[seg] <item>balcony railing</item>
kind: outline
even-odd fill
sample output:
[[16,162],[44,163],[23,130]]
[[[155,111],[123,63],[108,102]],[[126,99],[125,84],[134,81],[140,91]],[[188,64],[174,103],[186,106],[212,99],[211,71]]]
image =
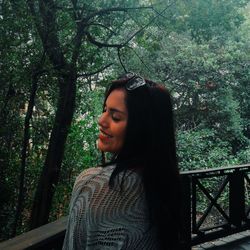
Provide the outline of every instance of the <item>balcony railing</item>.
[[[250,229],[250,164],[244,165],[204,170],[186,171],[181,173],[183,188],[183,204],[182,208],[183,214],[183,221],[182,242],[183,250],[190,250],[192,246],[222,237],[232,234]],[[0,243],[0,249],[16,250],[25,249],[61,249],[65,232],[67,216],[59,220],[23,234],[4,242]]]
[[212,169],[182,172],[183,192],[183,230],[182,237],[184,249],[191,249],[192,246],[242,231],[250,229],[250,181],[249,177],[250,169],[250,164],[244,165]]
[[40,250],[61,250],[65,233],[67,218],[68,217],[63,217],[63,218],[30,231],[26,233],[24,233],[12,239],[10,239],[1,243],[0,244],[0,250],[18,250],[25,249],[29,250],[33,249]]

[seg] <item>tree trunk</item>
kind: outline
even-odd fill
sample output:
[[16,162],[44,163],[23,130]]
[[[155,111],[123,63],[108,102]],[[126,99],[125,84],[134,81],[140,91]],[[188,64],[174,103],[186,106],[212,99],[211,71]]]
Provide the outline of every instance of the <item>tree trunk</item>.
[[30,136],[29,129],[30,125],[30,121],[32,117],[33,109],[34,106],[38,83],[38,74],[33,74],[32,79],[32,84],[30,96],[28,105],[28,109],[25,117],[24,130],[23,144],[21,154],[21,164],[20,177],[19,190],[17,206],[13,225],[11,237],[13,237],[16,235],[16,231],[18,226],[22,219],[21,216],[23,208],[23,204],[25,189],[24,191],[25,175],[26,166],[27,150]]
[[75,69],[67,71],[60,71],[66,73],[58,78],[59,84],[59,96],[56,113],[55,120],[50,139],[48,150],[45,162],[39,181],[35,195],[31,216],[30,230],[42,225],[48,223],[49,214],[52,203],[53,193],[54,195],[55,188],[58,182],[65,145],[68,133],[72,120],[74,111],[76,91],[76,73]]

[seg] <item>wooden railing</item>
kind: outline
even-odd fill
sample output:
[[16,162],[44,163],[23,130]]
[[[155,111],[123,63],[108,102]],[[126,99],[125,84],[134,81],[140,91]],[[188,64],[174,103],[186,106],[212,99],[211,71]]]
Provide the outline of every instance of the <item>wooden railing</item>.
[[[182,246],[182,250],[190,250],[192,246],[215,239],[249,229],[250,229],[250,181],[249,177],[250,171],[250,164],[244,165],[204,170],[186,171],[181,173],[183,188],[183,207],[182,205],[183,217]],[[48,224],[1,243],[0,244],[0,249],[16,250],[27,249],[55,249],[53,250],[61,249],[65,232],[67,216],[57,221]],[[215,219],[207,222],[208,217]],[[213,185],[213,189],[209,188]]]
[[0,243],[0,250],[18,250],[25,249],[29,250],[33,249],[40,250],[61,250],[65,233],[67,218],[68,217],[64,217],[56,221],[45,225],[18,236],[12,239]]
[[183,249],[191,249],[192,246],[242,231],[250,229],[250,181],[249,177],[250,171],[250,164],[244,165],[212,169],[182,172],[183,194],[183,231],[182,233]]

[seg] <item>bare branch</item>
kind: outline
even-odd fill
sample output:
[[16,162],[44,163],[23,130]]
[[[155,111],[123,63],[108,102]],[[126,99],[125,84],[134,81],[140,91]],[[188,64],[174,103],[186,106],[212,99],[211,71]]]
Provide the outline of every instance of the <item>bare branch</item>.
[[136,51],[135,49],[129,46],[127,47],[130,48],[136,56],[141,62],[148,71],[149,72],[153,73],[153,72],[143,60]]
[[111,12],[125,12],[133,10],[148,9],[152,9],[152,6],[142,6],[140,7],[118,7],[102,9],[91,14],[86,18],[85,17],[85,21],[87,21],[94,17],[103,15],[107,14]]
[[122,61],[121,57],[120,48],[117,49],[119,61],[121,65],[125,72],[127,72],[127,70],[125,66]]
[[157,13],[157,15],[152,18],[149,22],[140,29],[137,31],[128,39],[127,40],[123,45],[124,46],[128,44],[134,37],[140,33],[145,29],[151,24],[154,22],[157,17],[165,12],[174,2],[173,0],[173,2],[166,6],[166,8],[164,8],[161,12]]
[[[118,44],[114,44],[104,43],[97,41],[90,33],[86,31],[85,34],[86,34],[89,41],[95,45],[101,48],[102,47],[118,48],[118,49],[126,46],[134,37],[140,33],[145,29],[151,24],[154,22],[157,17],[165,12],[174,2],[174,1],[172,2],[165,7],[167,8],[165,8],[150,20],[147,24],[143,26],[138,30],[123,43]],[[147,8],[151,8],[153,7],[149,7]],[[123,9],[125,8],[120,8]],[[114,9],[116,9],[115,7]]]
[[87,30],[85,33],[89,41],[93,44],[100,48],[103,47],[119,48],[121,48],[124,46],[121,42],[121,44],[113,44],[103,43],[96,40],[95,39]]
[[95,22],[91,23],[90,22],[89,26],[99,26],[106,29],[112,33],[112,34],[116,34],[116,32],[111,29],[103,24],[99,23],[93,23]]
[[106,69],[112,65],[114,64],[112,63],[109,64],[103,67],[102,68],[90,73],[80,74],[77,75],[77,77],[90,77],[91,76],[99,73]]

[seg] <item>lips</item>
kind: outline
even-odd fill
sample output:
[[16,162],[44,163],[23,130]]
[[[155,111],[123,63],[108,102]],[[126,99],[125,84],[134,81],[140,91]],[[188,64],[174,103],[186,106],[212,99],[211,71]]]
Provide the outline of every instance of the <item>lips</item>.
[[106,141],[110,139],[111,138],[113,137],[102,130],[100,130],[99,138],[102,140]]

